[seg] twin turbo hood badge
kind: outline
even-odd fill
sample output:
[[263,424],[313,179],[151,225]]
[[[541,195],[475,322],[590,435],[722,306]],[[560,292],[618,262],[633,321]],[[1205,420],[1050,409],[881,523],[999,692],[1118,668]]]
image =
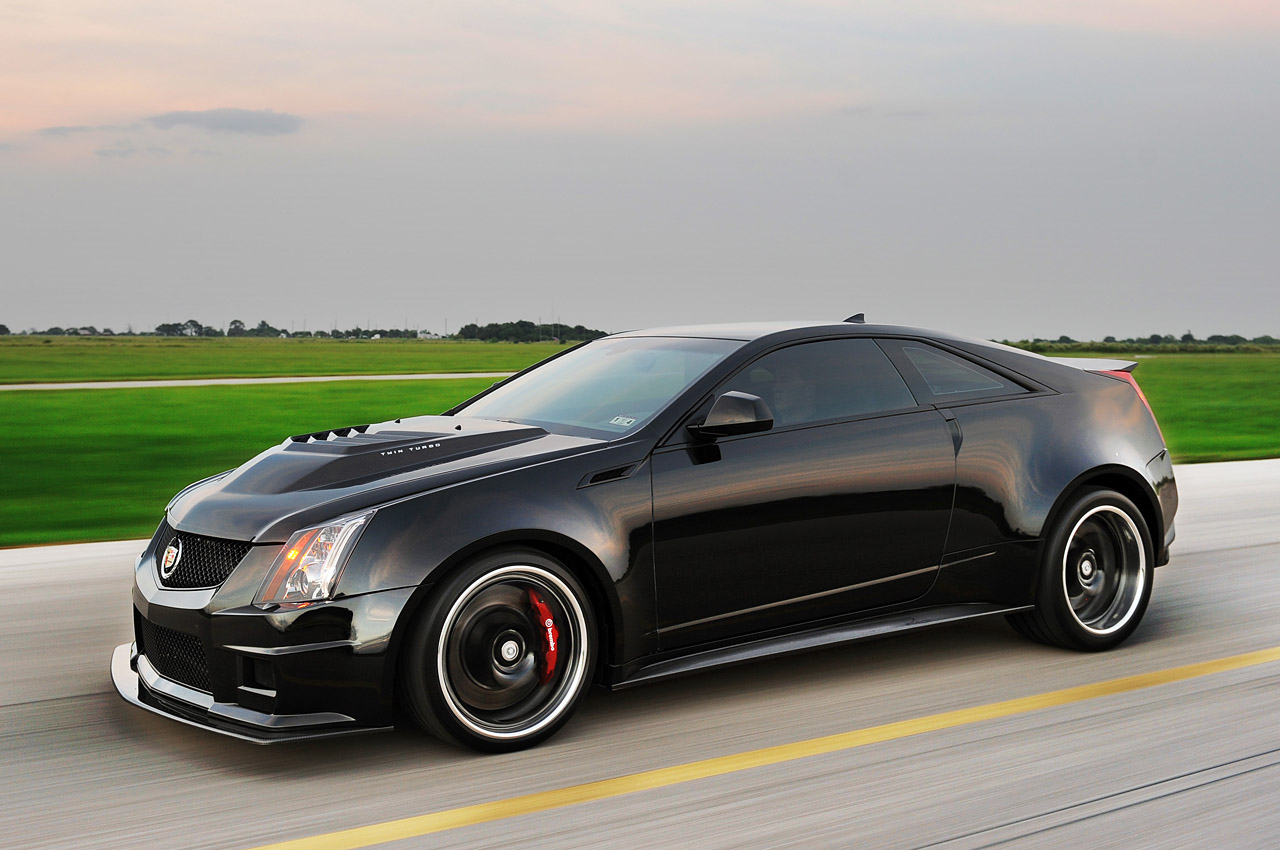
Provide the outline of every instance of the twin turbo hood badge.
[[160,574],[163,579],[170,578],[180,562],[182,555],[182,545],[181,538],[175,537],[164,551],[160,565]]

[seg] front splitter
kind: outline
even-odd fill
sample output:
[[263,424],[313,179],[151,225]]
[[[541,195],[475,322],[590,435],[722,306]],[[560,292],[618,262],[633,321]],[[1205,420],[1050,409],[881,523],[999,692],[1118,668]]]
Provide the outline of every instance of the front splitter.
[[[112,679],[118,694],[130,704],[179,723],[260,745],[308,740],[388,730],[394,727],[360,727],[344,715],[328,714],[304,715],[269,715],[250,711],[238,705],[213,702],[212,698],[172,682],[169,694],[149,687],[140,675],[137,667],[146,660],[140,658],[134,644],[122,644],[114,650],[111,663]],[[156,680],[158,685],[169,680]]]

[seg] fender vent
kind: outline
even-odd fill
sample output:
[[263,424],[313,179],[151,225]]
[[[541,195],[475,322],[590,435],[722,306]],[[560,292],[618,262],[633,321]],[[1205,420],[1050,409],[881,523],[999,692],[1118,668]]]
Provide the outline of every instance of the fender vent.
[[622,479],[629,477],[640,464],[635,463],[607,470],[594,473],[587,476],[580,482],[579,488]]

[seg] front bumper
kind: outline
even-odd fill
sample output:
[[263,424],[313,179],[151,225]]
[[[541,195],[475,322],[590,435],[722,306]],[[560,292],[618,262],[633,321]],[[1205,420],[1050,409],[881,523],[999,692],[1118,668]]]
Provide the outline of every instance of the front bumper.
[[393,722],[393,636],[415,588],[401,588],[319,602],[294,609],[260,608],[251,601],[279,547],[255,545],[218,588],[175,590],[158,585],[153,542],[136,564],[133,594],[135,643],[117,647],[112,658],[112,675],[118,693],[134,705],[184,723],[259,744],[390,728]]
[[144,655],[139,655],[135,644],[122,644],[113,651],[111,666],[112,680],[118,693],[129,703],[181,723],[258,744],[285,742],[375,731],[389,727],[359,726],[354,718],[339,713],[327,712],[282,715],[257,712],[234,703],[215,702],[211,694],[193,689],[159,676]]

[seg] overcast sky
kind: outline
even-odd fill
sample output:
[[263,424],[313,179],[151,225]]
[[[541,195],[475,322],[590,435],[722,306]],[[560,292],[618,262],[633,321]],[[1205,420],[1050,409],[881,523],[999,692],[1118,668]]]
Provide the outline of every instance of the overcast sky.
[[558,319],[605,329],[752,318],[868,318],[996,338],[1212,333],[1280,334],[1280,9],[1276,0],[970,0],[843,2],[605,0],[482,2],[291,0],[244,5],[204,0],[0,0],[0,321],[14,330],[73,325],[143,329],[192,318],[221,327],[233,318],[295,328],[416,326],[443,333],[471,320]]

